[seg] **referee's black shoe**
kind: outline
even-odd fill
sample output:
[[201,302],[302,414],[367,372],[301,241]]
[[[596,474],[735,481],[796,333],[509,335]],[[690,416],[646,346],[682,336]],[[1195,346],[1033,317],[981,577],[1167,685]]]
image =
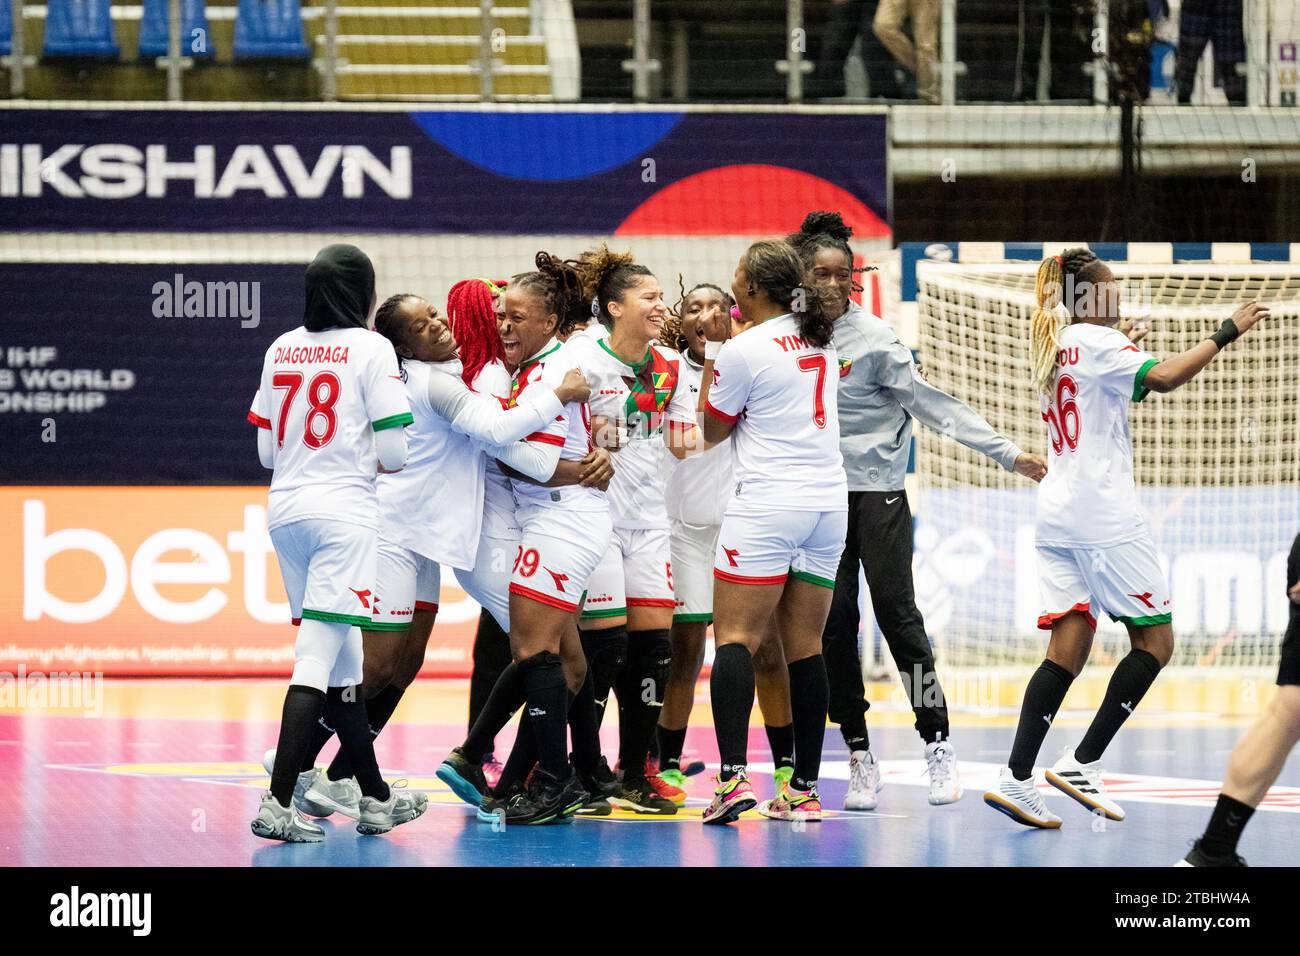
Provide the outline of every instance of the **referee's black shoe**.
[[1221,856],[1213,856],[1205,852],[1202,848],[1202,840],[1196,840],[1186,856],[1174,866],[1179,867],[1246,867],[1247,863],[1242,856],[1233,853]]

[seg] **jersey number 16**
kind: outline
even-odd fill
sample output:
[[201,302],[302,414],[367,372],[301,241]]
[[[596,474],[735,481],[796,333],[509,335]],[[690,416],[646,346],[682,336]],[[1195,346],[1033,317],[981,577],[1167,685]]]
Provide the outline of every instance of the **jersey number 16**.
[[1058,381],[1055,399],[1042,414],[1043,420],[1048,424],[1050,441],[1055,455],[1061,455],[1066,445],[1072,451],[1077,448],[1079,433],[1079,409],[1074,399],[1079,389],[1075,381],[1070,375],[1061,375]]

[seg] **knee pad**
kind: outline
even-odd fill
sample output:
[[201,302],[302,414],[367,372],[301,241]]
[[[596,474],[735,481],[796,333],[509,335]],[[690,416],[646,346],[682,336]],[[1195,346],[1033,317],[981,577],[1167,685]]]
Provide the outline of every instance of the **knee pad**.
[[589,672],[596,683],[607,687],[612,685],[626,664],[629,645],[628,631],[624,625],[603,630],[581,632],[582,643],[588,662]]
[[531,695],[537,691],[557,687],[565,688],[565,679],[562,666],[562,660],[558,655],[548,651],[537,654],[519,661],[517,665],[522,676],[526,694]]
[[[330,686],[330,678],[335,662],[348,638],[351,628],[345,623],[326,622],[304,617],[301,623],[295,645],[295,665],[291,683],[315,688],[323,692]],[[358,682],[361,674],[358,668]]]
[[649,679],[653,682],[653,691],[655,703],[662,704],[668,680],[672,656],[670,633],[669,629],[648,629],[629,633],[628,644],[628,670],[636,672],[637,679],[641,681]]

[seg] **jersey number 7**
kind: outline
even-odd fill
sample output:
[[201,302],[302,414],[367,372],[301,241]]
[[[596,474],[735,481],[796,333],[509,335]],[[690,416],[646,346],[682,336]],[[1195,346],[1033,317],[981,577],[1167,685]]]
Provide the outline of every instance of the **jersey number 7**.
[[798,358],[798,366],[804,372],[815,371],[816,377],[814,395],[814,408],[813,421],[818,428],[824,428],[826,424],[826,413],[823,395],[827,368],[826,357],[820,353],[816,355],[805,356]]
[[[336,404],[340,394],[341,384],[334,372],[322,371],[312,378],[307,387],[307,399],[310,405],[304,424],[303,443],[313,450],[324,447],[331,441],[337,428]],[[278,372],[273,375],[273,389],[285,389],[287,393],[281,405],[277,429],[277,447],[283,447],[287,420],[290,409],[303,383],[304,375],[300,372]],[[323,419],[323,430],[317,431],[317,424]]]

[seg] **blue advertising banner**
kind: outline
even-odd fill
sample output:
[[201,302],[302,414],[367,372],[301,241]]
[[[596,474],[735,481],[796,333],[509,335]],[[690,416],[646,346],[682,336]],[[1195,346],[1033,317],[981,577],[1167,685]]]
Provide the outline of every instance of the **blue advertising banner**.
[[305,262],[300,265],[276,264],[93,265],[0,263],[0,292],[4,333],[0,357],[0,484],[265,484],[269,477],[257,459],[255,431],[246,421],[265,351],[278,334],[302,323]]
[[889,237],[886,115],[878,112],[589,112],[513,109],[508,111],[0,109],[0,230],[217,231],[401,231],[480,234],[759,235],[788,230],[810,209],[839,209],[861,239]]

